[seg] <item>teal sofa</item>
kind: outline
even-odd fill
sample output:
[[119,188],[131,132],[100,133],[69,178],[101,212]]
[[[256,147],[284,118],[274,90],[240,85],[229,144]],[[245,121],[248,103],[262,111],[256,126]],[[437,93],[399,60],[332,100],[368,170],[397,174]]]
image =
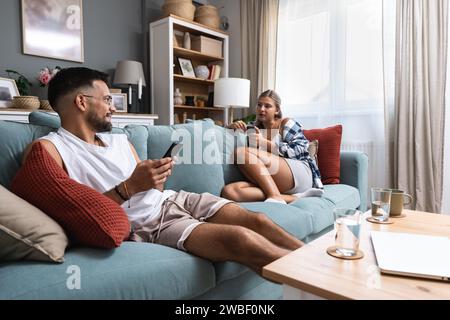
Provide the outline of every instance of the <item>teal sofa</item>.
[[[249,269],[235,262],[214,263],[168,247],[147,243],[124,242],[120,247],[112,250],[105,250],[83,247],[70,247],[66,249],[65,262],[60,264],[29,261],[0,262],[0,299],[234,299],[280,299],[282,294],[281,286],[265,280]],[[170,179],[166,185],[167,189],[208,192],[218,195],[224,184],[243,178],[235,166],[226,162],[230,155],[230,146],[241,141],[240,137],[227,138],[224,128],[215,126],[212,121],[197,121],[189,124],[170,126],[129,126],[122,129],[114,128],[113,133],[126,133],[142,159],[159,158],[170,144],[171,137],[177,139],[180,134],[186,139],[203,140],[202,148],[209,157],[209,164],[184,164],[176,166]],[[243,207],[264,213],[290,233],[307,242],[332,229],[333,221],[332,209],[336,207],[366,208],[367,170],[368,160],[365,154],[358,152],[341,152],[341,185],[325,185],[324,197],[302,199],[288,205],[273,203],[242,203]],[[35,139],[47,134],[59,126],[59,119],[42,114],[31,113],[29,121],[38,125],[0,121],[0,183],[7,188],[19,168],[24,148]],[[78,266],[81,273],[81,289],[68,289],[67,283],[71,266]],[[211,158],[224,161],[211,162]]]

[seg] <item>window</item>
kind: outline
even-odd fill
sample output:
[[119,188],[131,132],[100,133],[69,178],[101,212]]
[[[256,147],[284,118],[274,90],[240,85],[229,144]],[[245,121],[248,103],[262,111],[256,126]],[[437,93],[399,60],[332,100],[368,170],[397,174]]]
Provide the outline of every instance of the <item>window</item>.
[[376,0],[280,0],[277,58],[277,90],[283,99],[283,111],[290,116],[312,113],[323,112],[338,114],[346,111],[371,112],[383,109],[383,94],[382,1]]

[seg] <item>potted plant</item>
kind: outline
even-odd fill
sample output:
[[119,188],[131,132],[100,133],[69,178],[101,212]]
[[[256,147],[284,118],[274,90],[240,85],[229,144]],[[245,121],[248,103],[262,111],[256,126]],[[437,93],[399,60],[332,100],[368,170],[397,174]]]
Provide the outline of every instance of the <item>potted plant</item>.
[[15,79],[16,84],[19,91],[20,95],[24,96],[28,96],[29,94],[29,90],[32,85],[32,84],[25,76],[18,72],[14,70],[8,69],[9,70],[5,70],[8,74],[9,79],[10,78]]
[[206,103],[208,99],[206,96],[197,96],[196,99],[196,106],[199,107],[205,107]]

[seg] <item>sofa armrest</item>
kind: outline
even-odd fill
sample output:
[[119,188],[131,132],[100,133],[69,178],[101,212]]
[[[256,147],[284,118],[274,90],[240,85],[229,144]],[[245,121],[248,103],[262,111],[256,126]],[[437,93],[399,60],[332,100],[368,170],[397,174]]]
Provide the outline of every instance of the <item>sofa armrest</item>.
[[360,194],[360,210],[366,211],[367,205],[368,176],[368,157],[365,153],[357,151],[341,151],[340,156],[340,183],[350,185],[358,189]]

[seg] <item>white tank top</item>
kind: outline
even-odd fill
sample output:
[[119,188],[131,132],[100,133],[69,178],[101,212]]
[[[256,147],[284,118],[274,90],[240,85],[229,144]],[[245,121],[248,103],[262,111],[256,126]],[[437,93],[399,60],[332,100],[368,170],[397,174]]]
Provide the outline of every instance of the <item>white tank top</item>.
[[[58,151],[63,161],[69,176],[76,181],[82,184],[88,185],[101,193],[111,190],[116,185],[129,178],[133,172],[137,164],[131,149],[126,135],[120,134],[97,134],[97,136],[103,143],[105,147],[89,144],[82,140],[63,128],[59,128],[57,132],[53,132],[48,135],[41,138],[49,141],[53,143]],[[161,191],[154,189],[136,194],[130,199],[130,208],[128,208],[128,201],[122,204],[122,207],[126,212],[132,224],[133,229],[137,228],[155,219],[159,216],[162,202],[176,192],[169,190]]]

